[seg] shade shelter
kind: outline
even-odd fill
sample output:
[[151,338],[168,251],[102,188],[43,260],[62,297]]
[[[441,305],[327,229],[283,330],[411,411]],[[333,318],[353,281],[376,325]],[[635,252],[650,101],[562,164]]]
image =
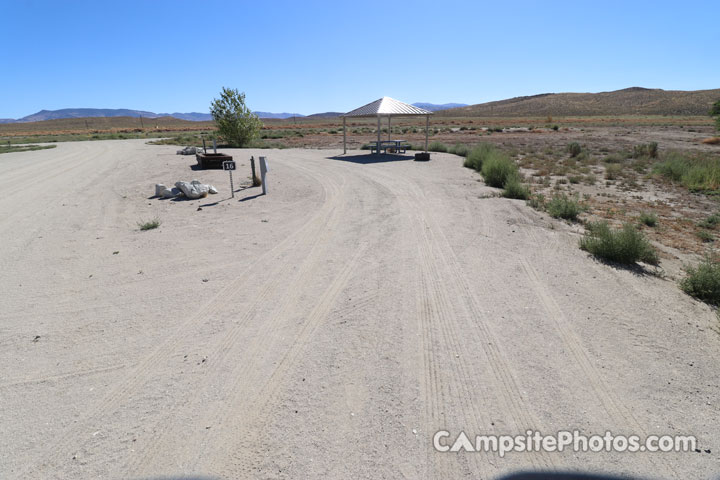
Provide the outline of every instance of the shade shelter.
[[378,148],[381,143],[381,119],[387,116],[388,124],[388,140],[390,140],[391,130],[391,118],[399,116],[413,116],[424,115],[426,119],[425,153],[428,149],[429,123],[429,118],[432,113],[431,111],[425,110],[389,97],[384,97],[342,115],[343,121],[343,141],[344,153],[347,153],[346,142],[346,119],[356,117],[377,117],[377,134]]

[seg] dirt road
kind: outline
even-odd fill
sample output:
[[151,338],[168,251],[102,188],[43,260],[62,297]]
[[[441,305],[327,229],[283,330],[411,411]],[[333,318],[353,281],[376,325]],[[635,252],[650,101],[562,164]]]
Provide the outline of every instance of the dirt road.
[[[249,173],[249,155],[267,155],[270,165],[269,196],[259,196],[258,188],[241,189],[232,200],[225,171],[191,171],[192,158],[174,155],[176,148],[145,145],[143,141],[61,143],[53,150],[0,155],[0,478],[147,478],[188,475],[222,478],[491,478],[520,469],[579,469],[663,478],[702,478],[720,473],[720,339],[712,310],[684,295],[673,282],[599,264],[577,248],[577,229],[546,218],[518,201],[485,197],[492,192],[453,155],[433,154],[432,162],[376,162],[331,150],[236,150],[236,188]],[[583,434],[695,435],[700,453],[514,452],[507,454],[435,451],[432,437],[439,430],[449,431],[448,444],[463,430],[469,437],[578,430]],[[195,179],[217,185],[221,194],[194,201],[153,200],[153,183]],[[163,222],[158,229],[140,232],[136,222],[157,217]]]

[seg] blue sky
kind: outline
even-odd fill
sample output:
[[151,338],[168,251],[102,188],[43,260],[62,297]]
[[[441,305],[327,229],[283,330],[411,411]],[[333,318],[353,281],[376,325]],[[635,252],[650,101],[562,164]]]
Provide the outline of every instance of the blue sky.
[[523,1],[461,2],[450,0],[327,2],[308,1],[196,2],[174,1],[40,1],[0,0],[0,65],[0,118],[18,118],[40,110],[76,107],[137,109],[158,112],[206,112],[223,85],[246,92],[248,105],[254,110],[308,114],[326,111],[347,111],[385,95],[405,101],[476,103],[538,93],[574,91],[588,92],[607,91],[633,86],[686,90],[720,88],[720,2],[716,0],[674,2],[590,1]]

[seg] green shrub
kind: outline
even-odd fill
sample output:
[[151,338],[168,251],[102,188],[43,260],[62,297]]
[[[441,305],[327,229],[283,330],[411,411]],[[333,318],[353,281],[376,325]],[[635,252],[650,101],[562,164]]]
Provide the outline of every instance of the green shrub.
[[618,178],[620,176],[622,169],[621,165],[615,164],[609,164],[606,166],[605,177],[608,180],[614,180]]
[[464,162],[464,166],[468,168],[472,168],[480,173],[483,163],[489,157],[497,155],[498,151],[491,144],[481,143],[469,151]]
[[657,142],[649,142],[651,143],[634,146],[633,151],[632,158],[638,158],[645,157],[656,158],[658,153],[658,146]]
[[481,173],[484,178],[485,182],[488,186],[502,188],[509,176],[517,174],[518,170],[516,165],[508,156],[501,152],[495,150],[495,154],[488,156],[482,163]]
[[645,225],[650,227],[654,227],[657,226],[658,220],[658,219],[657,215],[653,213],[643,212],[642,212],[639,217],[640,222]]
[[717,129],[720,130],[720,99],[713,104],[713,105],[709,113],[711,117],[714,117],[715,119]]
[[449,149],[449,153],[464,157],[467,157],[470,150],[470,149],[467,145],[461,144],[456,144]]
[[448,149],[446,145],[440,142],[436,141],[433,142],[428,145],[428,150],[434,152],[443,152],[443,153],[448,151]]
[[679,282],[681,289],[686,293],[700,300],[716,306],[720,306],[720,263],[716,257],[706,256],[704,260],[695,267],[687,267],[686,272],[687,276]]
[[583,210],[583,208],[576,199],[569,197],[565,194],[561,194],[559,195],[554,195],[547,204],[546,208],[548,212],[552,217],[575,221],[577,217]]
[[620,154],[615,153],[615,154],[608,155],[604,160],[605,163],[610,164],[616,164],[623,163],[624,159]]
[[720,214],[716,213],[714,213],[698,224],[700,225],[698,226],[709,229],[714,229],[719,223],[720,225]]
[[696,164],[690,167],[682,179],[682,183],[691,191],[698,192],[710,192],[720,189],[720,158],[715,160]]
[[656,164],[653,171],[672,181],[681,183],[687,188],[692,191],[703,192],[713,192],[720,189],[720,158],[696,157],[687,157],[675,152],[673,152],[665,156],[664,160]]
[[546,205],[545,204],[545,198],[543,194],[538,193],[530,196],[527,200],[527,204],[532,208],[539,210],[544,210]]
[[630,223],[625,223],[620,230],[611,229],[605,220],[588,224],[588,230],[586,234],[580,241],[580,248],[599,258],[609,261],[625,264],[633,264],[640,261],[656,266],[659,262],[657,253],[645,236]]
[[593,162],[591,157],[590,156],[587,151],[583,151],[580,153],[575,157],[571,157],[571,159],[573,158],[585,165],[591,164]]
[[706,243],[709,243],[714,241],[714,236],[709,232],[705,230],[701,230],[697,232],[696,231],[696,236],[701,240]]
[[504,184],[502,195],[506,198],[527,200],[530,196],[530,190],[526,185],[522,184],[519,174],[514,174],[509,176],[506,180]]
[[654,166],[654,172],[672,181],[677,182],[681,181],[688,168],[688,163],[685,157],[673,151],[672,153],[668,154],[664,160]]
[[141,231],[145,231],[157,228],[161,225],[161,221],[157,218],[154,219],[149,221],[141,221],[136,223]]
[[584,183],[588,185],[595,185],[597,181],[597,180],[596,176],[592,174],[589,174],[584,177]]
[[570,153],[571,157],[575,157],[579,155],[582,151],[582,148],[579,143],[575,142],[574,142],[567,144],[567,149],[568,153]]

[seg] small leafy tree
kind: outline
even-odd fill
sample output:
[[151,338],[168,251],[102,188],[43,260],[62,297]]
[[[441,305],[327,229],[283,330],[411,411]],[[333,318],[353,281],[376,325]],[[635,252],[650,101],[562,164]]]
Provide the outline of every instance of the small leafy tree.
[[718,130],[720,130],[720,99],[713,104],[713,105],[710,111],[710,116],[715,117],[716,125]]
[[219,135],[232,146],[239,147],[247,146],[257,136],[262,124],[258,117],[245,105],[245,92],[241,93],[236,89],[223,88],[219,99],[214,99],[211,105],[210,111],[217,126]]

